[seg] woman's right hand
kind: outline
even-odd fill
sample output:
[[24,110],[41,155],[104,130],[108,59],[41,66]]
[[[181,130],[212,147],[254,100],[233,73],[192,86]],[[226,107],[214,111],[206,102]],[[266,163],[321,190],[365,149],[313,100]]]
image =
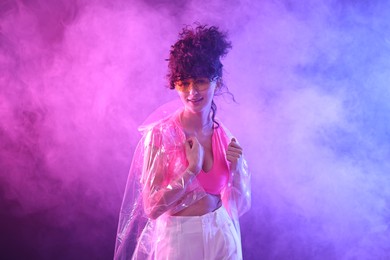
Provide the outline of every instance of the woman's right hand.
[[186,156],[189,163],[189,170],[194,173],[198,174],[202,168],[203,164],[204,154],[204,150],[202,146],[196,137],[190,137],[186,140],[185,144]]

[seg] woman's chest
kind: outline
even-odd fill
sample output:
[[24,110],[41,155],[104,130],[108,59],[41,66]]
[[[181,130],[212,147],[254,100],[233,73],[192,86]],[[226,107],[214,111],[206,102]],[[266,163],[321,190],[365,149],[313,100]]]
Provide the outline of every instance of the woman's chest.
[[203,161],[203,165],[202,168],[204,172],[208,172],[212,169],[214,161],[213,151],[212,142],[212,136],[208,136],[210,137],[200,138],[198,140],[202,146],[204,151]]

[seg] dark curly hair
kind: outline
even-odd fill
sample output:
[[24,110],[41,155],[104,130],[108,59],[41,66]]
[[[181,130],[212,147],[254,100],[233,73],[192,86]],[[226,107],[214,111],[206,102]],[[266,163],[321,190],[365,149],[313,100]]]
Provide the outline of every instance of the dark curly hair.
[[[218,80],[218,89],[216,90],[216,94],[228,93],[234,98],[222,81],[222,70],[223,66],[220,59],[226,55],[232,46],[230,41],[228,41],[226,33],[220,31],[217,26],[198,25],[194,28],[189,26],[184,27],[182,31],[179,35],[179,39],[175,44],[171,46],[168,62],[168,67],[169,71],[167,76],[169,81],[169,88],[174,90],[176,81],[191,78],[197,78],[204,77],[212,81]],[[215,120],[215,116],[217,109],[216,105],[213,100],[211,105],[212,113],[212,119],[218,128],[219,124]]]

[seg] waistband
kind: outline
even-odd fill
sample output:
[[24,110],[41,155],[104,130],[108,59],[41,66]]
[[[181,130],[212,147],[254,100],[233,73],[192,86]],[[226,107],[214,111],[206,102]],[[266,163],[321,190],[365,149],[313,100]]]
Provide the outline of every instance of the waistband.
[[229,214],[223,206],[214,211],[200,216],[166,216],[164,219],[158,220],[158,226],[168,228],[174,228],[178,230],[187,231],[195,231],[200,229],[203,227],[210,225],[215,225],[217,226],[231,221]]

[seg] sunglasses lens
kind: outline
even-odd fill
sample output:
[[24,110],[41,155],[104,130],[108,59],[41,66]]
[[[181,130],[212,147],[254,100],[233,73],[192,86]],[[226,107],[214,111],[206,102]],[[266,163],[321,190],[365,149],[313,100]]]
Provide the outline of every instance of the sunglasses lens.
[[206,78],[200,78],[193,80],[194,79],[182,80],[184,81],[179,81],[175,83],[175,87],[178,91],[183,92],[189,92],[194,88],[199,91],[203,91],[208,89],[210,86],[210,80]]
[[208,89],[210,85],[210,81],[208,79],[204,78],[199,78],[201,79],[196,79],[194,84],[195,84],[198,90],[203,91],[201,90],[206,90]]
[[181,92],[189,92],[190,90],[190,86],[182,83],[183,82],[177,82],[175,85],[176,90],[180,91]]

